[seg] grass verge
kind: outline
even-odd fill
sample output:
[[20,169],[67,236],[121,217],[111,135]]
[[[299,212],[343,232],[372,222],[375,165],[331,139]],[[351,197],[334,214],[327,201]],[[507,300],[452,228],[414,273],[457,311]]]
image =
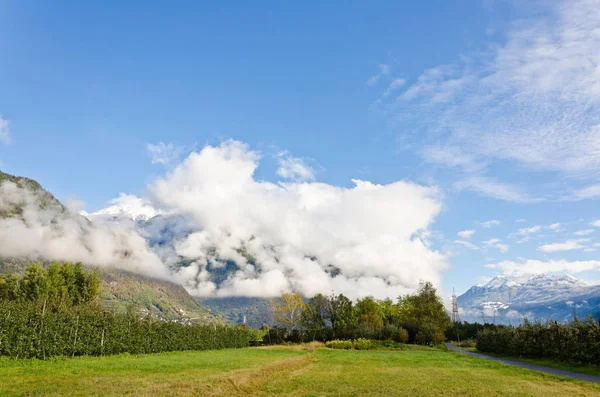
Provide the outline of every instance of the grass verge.
[[33,360],[0,360],[0,395],[92,395],[181,396],[192,395],[217,396],[257,395],[312,396],[452,396],[460,395],[477,396],[600,396],[600,386],[530,371],[487,360],[436,350],[383,350],[351,351],[327,349],[318,344],[194,352],[180,352],[135,356],[129,355],[56,359],[47,361]]

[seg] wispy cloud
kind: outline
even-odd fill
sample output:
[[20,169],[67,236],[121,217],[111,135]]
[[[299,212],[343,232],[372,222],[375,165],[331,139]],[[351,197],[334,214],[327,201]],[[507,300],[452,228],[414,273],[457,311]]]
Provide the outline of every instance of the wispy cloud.
[[594,233],[595,230],[593,229],[586,229],[584,230],[580,230],[575,232],[574,234],[578,236],[585,236]]
[[565,242],[557,242],[543,245],[538,248],[538,250],[551,253],[552,252],[579,250],[588,248],[580,243],[584,242],[589,240],[585,239],[576,239],[574,240],[569,240]]
[[174,164],[179,161],[181,157],[184,153],[184,148],[180,146],[177,146],[171,143],[158,142],[160,143],[154,144],[148,143],[146,147],[149,155],[153,164],[170,165]]
[[457,233],[459,237],[463,238],[464,239],[469,239],[472,235],[476,233],[476,230],[474,229],[470,229],[472,230],[464,230]]
[[535,226],[524,228],[519,229],[516,233],[516,235],[522,236],[526,236],[526,235],[538,233],[542,228],[540,225],[537,225]]
[[561,230],[561,223],[554,223],[550,225],[549,224],[548,228],[553,231],[558,232]]
[[[461,153],[460,159],[469,158],[468,168],[463,168],[463,177],[457,177],[457,186],[499,199],[524,203],[539,201],[523,190],[500,179],[489,165],[498,162],[519,165],[521,170],[558,172],[567,177],[593,179],[600,177],[600,91],[600,34],[600,2],[596,0],[567,0],[553,3],[546,16],[513,22],[502,43],[491,44],[487,50],[465,55],[455,62],[431,67],[407,85],[395,100],[380,104],[404,127],[410,126],[415,140],[428,145],[435,138],[435,147]],[[425,160],[444,161],[456,168],[457,158],[434,156],[426,148],[423,152]],[[597,197],[599,190],[597,185],[580,190],[575,195],[580,198]],[[473,171],[473,165],[482,169]]]
[[481,242],[487,247],[491,247],[500,250],[500,252],[504,253],[508,252],[509,248],[510,247],[506,244],[502,243],[502,240],[495,238],[494,238]]
[[454,243],[457,244],[464,246],[472,250],[478,250],[481,249],[477,246],[467,241],[459,240],[455,240]]
[[509,260],[496,263],[490,263],[483,266],[487,268],[500,270],[506,273],[520,272],[525,273],[535,273],[556,272],[563,271],[573,273],[579,273],[581,272],[600,269],[600,261],[596,260],[586,261],[568,261],[563,259],[559,260],[550,260],[546,261],[527,259],[522,259],[518,261]]
[[596,220],[591,223],[591,225],[596,227],[600,227],[600,219]]
[[391,70],[391,66],[387,64],[379,64],[378,67],[378,73],[370,77],[367,81],[367,85],[370,86],[375,86],[383,77],[388,76]]
[[469,190],[491,197],[501,200],[520,203],[532,203],[541,201],[543,199],[531,197],[527,194],[519,187],[511,184],[503,183],[486,176],[471,176],[455,182],[455,187],[460,190]]
[[9,122],[0,115],[0,143],[8,144],[11,143],[12,139],[11,138],[9,126]]
[[500,222],[501,221],[493,219],[495,220],[491,220],[477,223],[482,227],[485,228],[490,228],[494,226],[496,226],[500,224]]
[[291,156],[287,151],[278,152],[277,159],[279,166],[277,174],[283,178],[298,182],[307,181],[311,181],[315,179],[314,171],[303,159]]

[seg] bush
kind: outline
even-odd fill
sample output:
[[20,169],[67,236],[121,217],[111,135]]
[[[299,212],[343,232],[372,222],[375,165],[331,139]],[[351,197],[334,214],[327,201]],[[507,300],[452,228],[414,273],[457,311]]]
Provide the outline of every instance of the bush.
[[444,332],[432,324],[424,324],[417,333],[415,340],[417,344],[430,345],[436,345],[444,342],[445,338]]
[[396,341],[404,344],[408,342],[409,338],[409,334],[407,330],[401,327],[399,327],[395,338],[393,339]]
[[337,340],[332,340],[325,343],[326,347],[334,349],[338,349],[349,350],[353,348],[353,344],[352,341],[346,340],[339,340],[335,339]]
[[371,340],[363,338],[358,338],[358,339],[354,341],[353,345],[355,350],[369,350],[373,348],[374,347],[372,343],[371,344]]

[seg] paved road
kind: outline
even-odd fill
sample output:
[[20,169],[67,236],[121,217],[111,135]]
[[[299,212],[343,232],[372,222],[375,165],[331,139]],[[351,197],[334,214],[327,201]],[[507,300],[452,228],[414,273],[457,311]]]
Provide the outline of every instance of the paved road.
[[500,358],[478,353],[468,351],[458,348],[447,342],[447,347],[451,350],[476,357],[484,358],[527,369],[544,372],[549,374],[566,377],[597,383],[600,383],[600,376],[592,375],[549,367],[517,361]]

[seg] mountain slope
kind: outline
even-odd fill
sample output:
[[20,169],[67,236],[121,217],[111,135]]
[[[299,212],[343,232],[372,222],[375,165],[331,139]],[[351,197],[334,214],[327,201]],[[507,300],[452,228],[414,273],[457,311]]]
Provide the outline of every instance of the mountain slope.
[[[130,304],[136,312],[170,320],[206,322],[213,322],[217,319],[196,301],[182,286],[156,279],[112,268],[96,266],[103,279],[102,292],[101,296],[106,306],[123,312]],[[30,211],[40,208],[44,210],[44,220],[51,228],[56,220],[62,220],[67,219],[66,226],[84,224],[90,231],[95,226],[86,219],[76,214],[70,213],[52,194],[48,192],[37,182],[29,178],[17,177],[0,171],[0,219],[10,231],[12,223],[19,218],[23,224],[28,222],[26,208]],[[26,254],[18,257],[0,257],[0,273],[11,272],[21,273],[29,261]],[[43,258],[42,262],[47,262],[55,258]],[[100,246],[103,247],[103,242],[99,241]]]
[[468,321],[509,322],[519,321],[526,317],[530,319],[544,319],[551,318],[558,321],[564,321],[572,318],[574,313],[579,317],[583,317],[588,314],[594,314],[600,310],[600,286],[589,285],[581,280],[564,273],[557,274],[516,274],[505,276],[497,276],[483,286],[474,286],[458,298],[461,318]]

